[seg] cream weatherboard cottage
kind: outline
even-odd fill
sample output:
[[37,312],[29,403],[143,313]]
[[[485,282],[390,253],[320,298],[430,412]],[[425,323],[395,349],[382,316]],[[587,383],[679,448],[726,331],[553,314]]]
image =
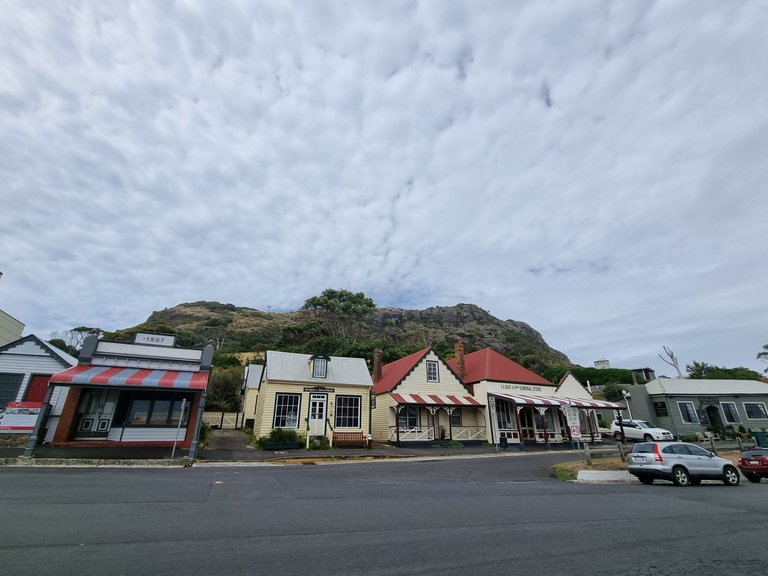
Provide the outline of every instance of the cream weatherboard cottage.
[[363,446],[367,444],[369,431],[372,382],[365,359],[355,358],[267,351],[264,366],[248,365],[245,377],[245,408],[244,421],[252,426],[256,437],[268,436],[273,429],[289,429],[305,436],[308,444],[312,437],[326,437],[332,446],[344,444]]
[[403,444],[430,444],[436,441],[459,441],[465,444],[482,442],[486,440],[485,405],[472,396],[471,392],[449,365],[439,358],[432,348],[428,347],[383,366],[381,351],[376,350],[374,358],[374,378],[375,407],[372,420],[372,434],[375,441]]

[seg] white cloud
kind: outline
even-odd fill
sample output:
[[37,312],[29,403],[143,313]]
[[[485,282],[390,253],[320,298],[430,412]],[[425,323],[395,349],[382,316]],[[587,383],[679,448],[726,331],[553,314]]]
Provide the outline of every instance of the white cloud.
[[663,344],[671,346],[682,360],[763,368],[754,358],[766,340],[764,295],[768,288],[762,241],[768,209],[760,194],[766,174],[768,91],[759,67],[768,16],[763,3],[690,2],[418,2],[230,3],[86,2],[43,8],[20,3],[5,11],[0,38],[0,175],[4,183],[0,221],[0,305],[40,335],[82,324],[114,329],[141,322],[150,312],[185,301],[210,299],[263,308],[294,309],[327,287],[363,290],[380,305],[414,307],[472,301],[499,317],[526,321],[579,364],[607,356],[616,365],[645,364],[664,369],[657,356]]

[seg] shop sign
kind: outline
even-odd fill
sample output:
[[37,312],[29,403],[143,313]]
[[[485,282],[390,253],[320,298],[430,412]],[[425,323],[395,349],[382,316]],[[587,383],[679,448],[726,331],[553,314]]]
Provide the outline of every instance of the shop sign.
[[170,335],[166,335],[146,333],[137,333],[134,338],[134,343],[139,344],[146,344],[158,346],[173,347],[175,343],[175,336]]
[[328,388],[319,386],[315,387],[306,387],[302,389],[306,392],[325,393],[334,393],[336,389],[332,388]]

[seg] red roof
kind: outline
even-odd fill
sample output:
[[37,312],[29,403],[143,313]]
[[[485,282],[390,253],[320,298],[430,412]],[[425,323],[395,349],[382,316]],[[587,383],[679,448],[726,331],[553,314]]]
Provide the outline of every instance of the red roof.
[[382,366],[382,376],[380,380],[374,383],[373,392],[377,394],[390,391],[394,389],[430,351],[432,347],[428,347],[414,353]]
[[[490,348],[484,349],[464,355],[465,374],[463,379],[466,384],[473,384],[485,380],[498,382],[521,383],[553,386],[553,384],[544,378]],[[451,359],[446,362],[454,372],[458,373],[456,359]]]

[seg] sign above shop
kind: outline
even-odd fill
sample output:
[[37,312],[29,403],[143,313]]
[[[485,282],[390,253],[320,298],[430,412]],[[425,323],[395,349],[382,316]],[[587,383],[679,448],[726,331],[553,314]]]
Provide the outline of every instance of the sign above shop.
[[307,392],[326,393],[334,393],[336,389],[332,388],[329,388],[318,386],[314,387],[305,387],[303,390]]
[[158,346],[173,347],[175,344],[175,336],[158,334],[144,333],[137,333],[134,337],[134,343],[139,344],[146,344]]

